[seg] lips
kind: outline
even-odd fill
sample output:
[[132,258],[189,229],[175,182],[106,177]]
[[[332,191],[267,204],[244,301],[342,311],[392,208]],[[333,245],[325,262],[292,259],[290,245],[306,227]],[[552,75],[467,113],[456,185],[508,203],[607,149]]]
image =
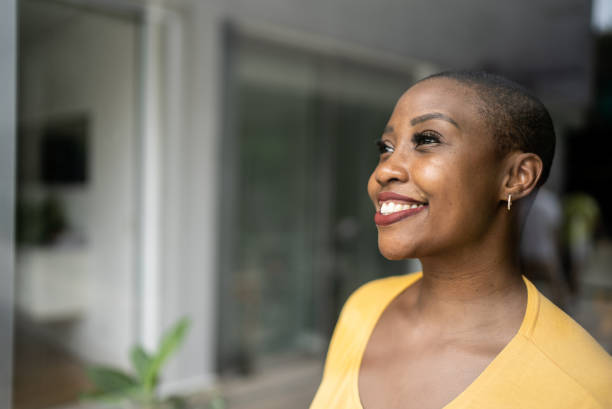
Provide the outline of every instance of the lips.
[[392,201],[396,201],[408,203],[426,204],[426,202],[421,201],[393,192],[382,192],[377,195],[378,202]]
[[377,197],[380,208],[375,214],[374,219],[375,223],[379,226],[384,226],[392,224],[418,213],[425,209],[428,205],[427,202],[421,201],[392,192],[381,192]]

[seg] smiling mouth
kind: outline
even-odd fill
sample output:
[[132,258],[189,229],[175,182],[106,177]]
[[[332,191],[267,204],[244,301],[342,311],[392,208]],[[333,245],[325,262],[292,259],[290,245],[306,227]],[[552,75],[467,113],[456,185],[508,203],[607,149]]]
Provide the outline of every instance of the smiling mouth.
[[427,204],[421,203],[400,203],[389,201],[384,202],[379,202],[380,206],[380,213],[383,215],[388,215],[408,210],[417,209],[426,205]]
[[398,207],[394,205],[393,210],[387,213],[383,213],[383,207],[381,207],[381,211],[376,212],[374,216],[374,221],[376,225],[381,226],[386,226],[400,221],[416,214],[427,208],[427,204],[410,205],[406,209],[407,205],[402,205]]
[[375,213],[374,220],[377,226],[384,226],[392,224],[418,213],[428,207],[428,203],[419,201],[393,192],[383,192],[378,195],[379,210]]

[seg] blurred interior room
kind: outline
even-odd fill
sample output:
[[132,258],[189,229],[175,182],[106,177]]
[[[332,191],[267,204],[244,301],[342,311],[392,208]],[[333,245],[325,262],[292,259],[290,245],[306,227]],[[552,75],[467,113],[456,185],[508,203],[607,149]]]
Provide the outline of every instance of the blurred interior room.
[[[459,8],[453,1],[281,0],[18,0],[18,102],[15,301],[13,403],[14,409],[89,408],[98,404],[79,398],[93,387],[86,368],[100,363],[127,370],[130,366],[130,348],[136,343],[153,352],[164,332],[182,317],[190,318],[190,331],[162,374],[162,394],[183,394],[195,408],[267,408],[307,407],[319,383],[326,350],[337,317],[348,295],[367,280],[419,270],[419,261],[389,262],[379,255],[366,182],[378,159],[374,141],[379,137],[398,97],[417,79],[447,68],[484,69],[497,72],[528,86],[544,101],[554,118],[558,143],[553,171],[529,220],[534,230],[525,241],[525,272],[547,296],[563,308],[612,353],[612,206],[609,189],[612,172],[605,141],[612,132],[612,3],[604,0],[540,0],[528,3],[467,1]],[[549,246],[538,254],[532,242]]]

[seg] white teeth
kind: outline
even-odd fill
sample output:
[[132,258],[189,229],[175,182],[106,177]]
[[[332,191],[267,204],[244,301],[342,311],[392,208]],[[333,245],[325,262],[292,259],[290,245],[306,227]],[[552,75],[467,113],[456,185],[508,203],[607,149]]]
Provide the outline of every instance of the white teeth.
[[390,207],[391,203],[386,202],[384,203],[383,203],[380,210],[382,214],[387,214],[391,213],[391,211]]
[[411,203],[413,204],[400,203],[396,203],[388,201],[381,203],[380,212],[381,214],[386,215],[405,210],[418,208],[424,206],[423,204]]

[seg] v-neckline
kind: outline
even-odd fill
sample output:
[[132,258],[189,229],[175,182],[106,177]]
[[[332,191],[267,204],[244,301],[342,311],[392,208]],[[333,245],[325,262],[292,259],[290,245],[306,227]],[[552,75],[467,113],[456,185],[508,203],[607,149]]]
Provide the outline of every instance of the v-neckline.
[[[538,306],[537,288],[524,276],[522,276],[527,292],[527,301],[524,316],[517,332],[505,346],[485,368],[467,387],[448,403],[440,409],[453,409],[470,398],[481,385],[485,385],[488,379],[492,377],[495,372],[504,366],[504,361],[506,357],[523,336],[529,338],[531,335],[537,314]],[[369,334],[360,346],[358,352],[358,358],[356,361],[356,368],[351,372],[352,376],[351,382],[352,388],[352,395],[357,409],[364,409],[361,400],[359,392],[359,374],[363,357],[367,346],[375,328],[380,318],[391,303],[394,300],[404,291],[422,278],[422,272],[405,275],[406,280],[388,300],[371,323]]]

